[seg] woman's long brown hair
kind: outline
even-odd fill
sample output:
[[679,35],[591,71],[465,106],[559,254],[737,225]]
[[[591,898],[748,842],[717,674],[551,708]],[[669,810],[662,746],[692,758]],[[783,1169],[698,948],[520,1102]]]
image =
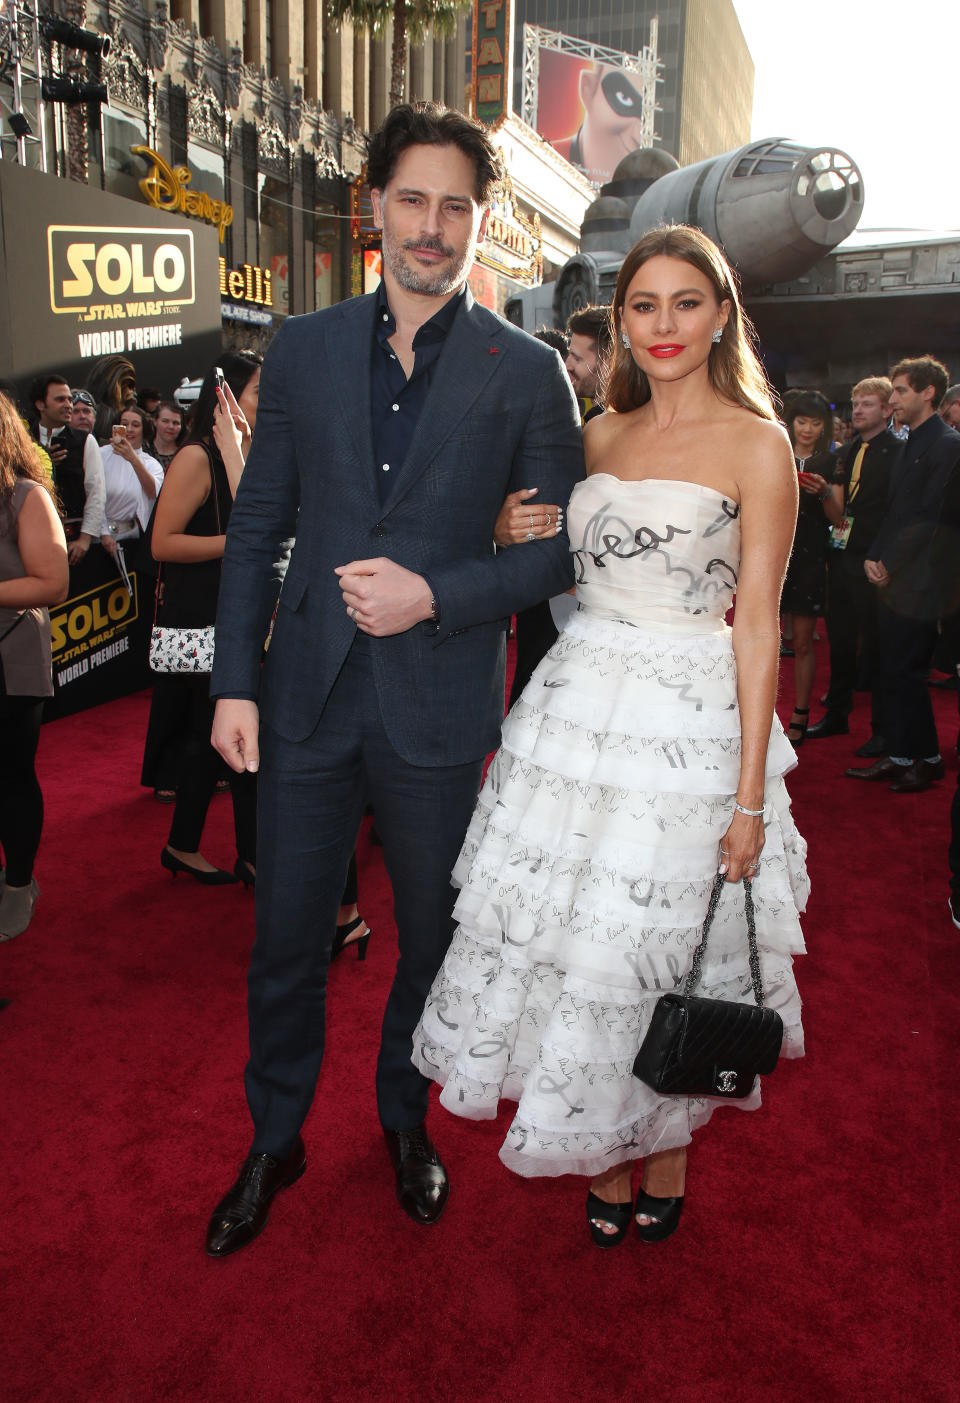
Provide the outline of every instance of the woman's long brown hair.
[[614,348],[606,370],[603,400],[605,407],[624,414],[645,404],[652,396],[648,377],[635,363],[631,351],[621,344],[622,313],[628,289],[639,269],[653,257],[663,256],[687,263],[703,274],[712,286],[718,305],[727,300],[731,308],[720,342],[711,347],[708,365],[709,378],[719,397],[744,408],[765,419],[776,420],[771,388],[756,352],[754,330],[741,305],[735,274],[716,245],[698,229],[684,225],[669,225],[648,232],[632,247],[621,267],[611,308]]
[[38,483],[57,501],[52,482],[42,463],[36,446],[31,438],[15,406],[4,393],[0,393],[0,506],[9,510],[14,488],[18,480],[25,479]]

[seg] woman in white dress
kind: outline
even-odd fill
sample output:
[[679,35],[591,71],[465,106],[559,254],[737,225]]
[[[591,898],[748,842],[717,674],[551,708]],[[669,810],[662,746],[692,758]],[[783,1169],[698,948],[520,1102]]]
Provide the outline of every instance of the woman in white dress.
[[163,483],[163,470],[159,462],[143,448],[145,412],[136,406],[127,406],[114,427],[111,442],[100,449],[104,470],[106,498],[101,538],[104,546],[111,554],[115,553],[116,546],[139,540],[147,528],[157,495]]
[[[774,713],[779,653],[779,599],[797,511],[796,475],[788,437],[777,423],[730,269],[716,247],[698,230],[678,225],[646,234],[621,266],[612,312],[616,346],[604,400],[608,410],[585,429],[587,478],[574,489],[567,515],[577,567],[577,608],[507,718],[454,875],[457,929],[414,1038],[414,1063],[444,1086],[440,1102],[460,1116],[493,1118],[500,1096],[519,1102],[500,1156],[519,1175],[589,1175],[587,1214],[591,1238],[603,1248],[622,1241],[634,1216],[641,1239],[656,1242],[676,1229],[683,1201],[687,1145],[721,1100],[659,1095],[632,1076],[632,1064],[659,995],[682,982],[697,943],[718,869],[727,877],[696,993],[751,1001],[741,878],[752,879],[765,1001],[784,1019],[784,1056],[802,1056],[802,1030],[791,956],[804,950],[798,917],[806,902],[805,845],[794,828],[783,778],[796,758]],[[635,1160],[644,1161],[635,1204],[631,1177]],[[736,1106],[752,1110],[761,1099],[757,1088]],[[737,594],[733,630],[723,619]]]

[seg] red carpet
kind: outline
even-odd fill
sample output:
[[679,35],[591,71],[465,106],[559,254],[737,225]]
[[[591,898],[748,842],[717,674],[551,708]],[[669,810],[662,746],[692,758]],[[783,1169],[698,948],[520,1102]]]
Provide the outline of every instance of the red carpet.
[[[397,1400],[401,1403],[583,1403],[957,1399],[957,1048],[960,936],[947,917],[946,850],[957,718],[955,693],[934,693],[949,779],[923,796],[899,796],[840,777],[866,730],[862,697],[853,736],[807,744],[790,784],[799,826],[809,839],[814,895],[805,925],[809,953],[800,965],[809,1056],[781,1067],[767,1085],[765,1109],[752,1115],[721,1111],[693,1146],[682,1230],[666,1244],[599,1252],[587,1241],[580,1180],[522,1181],[501,1168],[496,1152],[506,1124],[465,1124],[436,1109],[431,1122],[454,1185],[445,1218],[430,1230],[412,1224],[397,1208],[374,1109],[373,1078],[378,1026],[395,956],[388,894],[377,849],[361,844],[362,908],[375,933],[365,965],[345,956],[331,971],[329,1054],[307,1127],[308,1174],[276,1201],[267,1233],[245,1253],[218,1263],[201,1252],[206,1218],[246,1150],[244,972],[252,934],[252,897],[236,887],[214,892],[162,872],[157,861],[171,815],[136,785],[147,705],[142,695],[45,727],[40,746],[48,818],[37,871],[42,897],[30,932],[0,949],[0,992],[14,1001],[1,1015],[4,1165],[0,1393],[7,1403],[220,1403]],[[215,861],[232,862],[229,800],[214,800],[205,849]]]

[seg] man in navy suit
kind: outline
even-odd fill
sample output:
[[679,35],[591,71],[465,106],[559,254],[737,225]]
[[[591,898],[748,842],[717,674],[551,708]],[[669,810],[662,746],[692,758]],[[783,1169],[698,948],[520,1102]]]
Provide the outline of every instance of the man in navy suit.
[[[209,1223],[207,1251],[221,1257],[247,1244],[264,1227],[272,1196],[302,1175],[306,1158],[300,1130],[312,1102],[323,1051],[326,980],[338,906],[363,807],[372,800],[394,897],[400,954],[386,1008],[376,1078],[378,1109],[402,1207],[418,1222],[435,1222],[446,1201],[449,1181],[425,1126],[428,1083],[410,1062],[412,1033],[453,932],[450,874],[473,808],[485,754],[496,746],[502,714],[506,628],[510,613],[567,589],[574,577],[563,531],[497,553],[493,543],[495,519],[508,492],[538,485],[540,501],[564,504],[584,468],[576,403],[558,354],[473,302],[466,281],[502,171],[499,155],[480,124],[429,103],[394,108],[371,143],[368,171],[385,270],[380,291],[283,324],[264,362],[255,437],[232,513],[224,558],[212,693],[218,698],[213,743],[234,769],[259,770],[257,935],[248,978],[250,1042],[245,1088],[255,1130],[250,1156]],[[296,537],[263,670],[261,653],[276,595],[275,564],[290,537]],[[544,524],[532,507],[531,539]]]

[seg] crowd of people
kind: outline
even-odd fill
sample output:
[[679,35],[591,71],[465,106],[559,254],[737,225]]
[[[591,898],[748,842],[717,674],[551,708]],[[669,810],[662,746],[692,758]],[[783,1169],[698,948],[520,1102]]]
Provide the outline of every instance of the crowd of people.
[[[697,954],[698,994],[744,1003],[760,977],[783,1024],[783,1055],[803,1055],[794,967],[809,883],[783,780],[805,743],[846,732],[858,692],[870,692],[872,734],[847,776],[915,794],[945,775],[926,684],[934,660],[956,671],[960,604],[960,390],[933,356],[913,356],[852,386],[849,424],[816,388],[788,391],[778,412],[724,255],[698,230],[678,225],[647,233],[623,260],[611,307],[580,309],[565,328],[526,335],[472,301],[465,282],[503,166],[482,126],[423,103],[393,109],[370,146],[369,177],[385,267],[379,291],[284,324],[265,357],[227,351],[199,384],[192,409],[108,373],[112,407],[52,374],[33,385],[23,416],[0,394],[0,764],[16,752],[18,770],[0,805],[6,884],[0,897],[0,940],[25,931],[38,895],[33,867],[43,814],[33,761],[50,670],[44,607],[66,597],[69,570],[92,549],[127,553],[158,570],[153,695],[141,779],[174,808],[162,866],[207,884],[257,884],[256,935],[249,978],[250,1057],[244,1077],[254,1133],[247,1161],[208,1222],[207,1253],[220,1258],[243,1248],[265,1227],[272,1198],[305,1172],[304,1123],[322,1061],[327,965],[351,942],[363,956],[370,933],[358,913],[354,846],[361,815],[371,804],[394,897],[400,955],[385,1012],[376,1080],[378,1113],[401,1207],[420,1224],[437,1221],[450,1183],[425,1121],[431,1080],[449,1111],[476,1119],[494,1116],[501,1096],[518,1104],[500,1155],[519,1175],[584,1175],[588,1233],[598,1247],[666,1238],[681,1220],[688,1144],[726,1095],[666,1096],[631,1073],[660,994],[685,979],[710,909],[713,942]],[[200,852],[207,806],[226,773],[233,799],[238,859],[229,872]],[[811,725],[817,620],[826,620],[831,668],[822,716]],[[774,713],[781,654],[793,655],[796,705],[785,732]],[[518,669],[503,721],[505,641],[515,616]],[[744,902],[756,910],[760,976],[747,961]],[[960,927],[960,830],[951,847],[953,922]],[[316,417],[316,377],[323,377],[330,412]]]

